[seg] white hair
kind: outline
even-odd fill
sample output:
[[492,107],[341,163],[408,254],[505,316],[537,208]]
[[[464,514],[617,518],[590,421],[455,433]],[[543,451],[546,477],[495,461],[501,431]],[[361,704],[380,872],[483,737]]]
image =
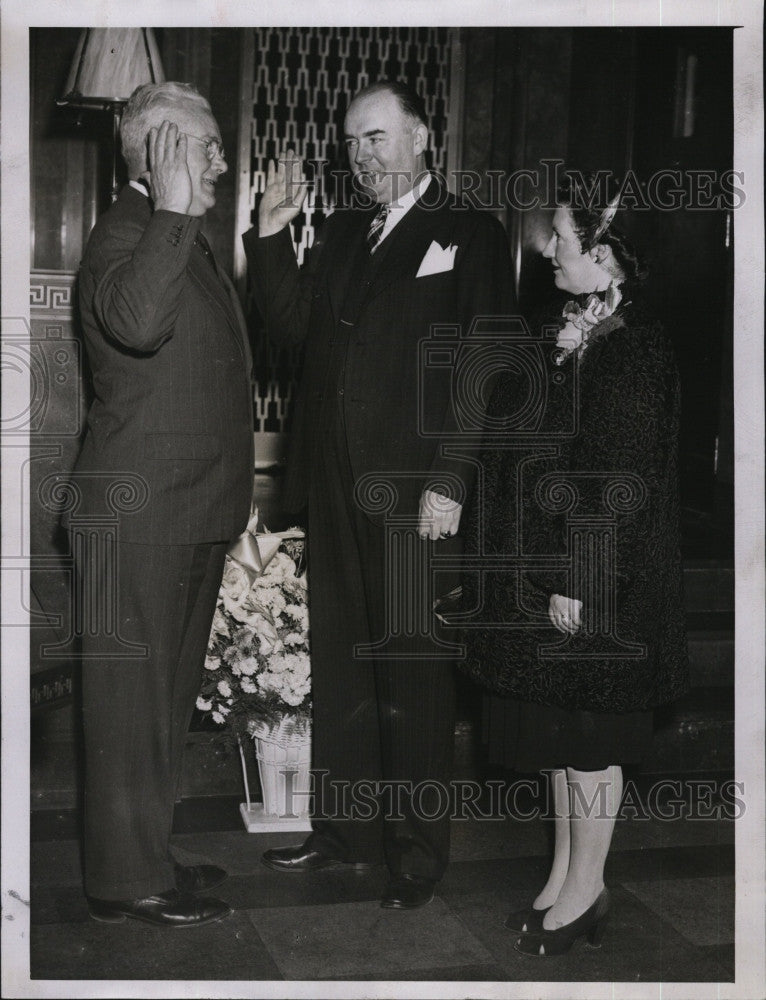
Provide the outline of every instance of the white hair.
[[193,104],[201,106],[210,112],[210,106],[208,102],[192,84],[169,81],[157,84],[144,84],[134,90],[125,107],[122,117],[120,130],[122,153],[128,168],[129,177],[134,180],[147,170],[147,147],[146,138],[151,127],[157,125],[181,104]]

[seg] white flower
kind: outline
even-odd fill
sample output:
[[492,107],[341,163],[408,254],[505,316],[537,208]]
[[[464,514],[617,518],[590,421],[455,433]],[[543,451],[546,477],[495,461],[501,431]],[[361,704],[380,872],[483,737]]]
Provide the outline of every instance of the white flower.
[[[253,657],[246,657],[238,662],[238,673],[247,677],[254,675],[259,669],[259,661]],[[244,688],[244,679],[241,684]]]
[[280,678],[269,671],[267,671],[259,675],[256,679],[258,686],[264,691],[279,691],[282,682]]
[[289,691],[287,691],[282,693],[282,699],[289,705],[296,707],[303,701],[303,695],[295,694]]
[[269,656],[282,652],[284,648],[283,641],[277,637],[275,641],[267,637],[259,636],[259,653],[263,656]]
[[295,679],[301,681],[305,681],[310,674],[310,661],[308,656],[305,652],[289,653],[285,657],[288,668]]
[[284,594],[278,587],[269,586],[257,589],[257,600],[267,608],[274,617],[279,616],[284,610],[286,606],[286,600]]
[[262,617],[255,631],[258,637],[259,645],[259,651],[262,655],[267,656],[274,650],[276,645],[279,641],[279,636],[275,627],[266,619]]
[[251,621],[258,617],[258,613],[250,606],[248,599],[249,595],[247,592],[238,599],[224,592],[223,597],[224,606],[226,610],[236,621],[246,624],[251,624]]
[[567,320],[566,324],[559,330],[557,338],[556,346],[568,352],[572,351],[579,347],[582,342],[583,336],[583,330],[575,325],[571,320]]
[[288,658],[289,654],[278,654],[271,657],[268,664],[268,672],[275,674],[277,674],[289,669]]
[[557,347],[568,353],[587,343],[587,334],[596,326],[612,314],[622,300],[622,295],[616,283],[612,280],[603,302],[596,293],[589,295],[583,309],[575,299],[567,302],[562,310],[566,322],[557,337]]
[[310,665],[308,664],[301,664],[300,666],[293,670],[293,683],[305,684],[309,682],[310,674]]
[[229,637],[229,629],[227,619],[218,606],[216,606],[212,623],[211,630],[214,633],[225,637]]
[[225,606],[227,597],[238,604],[250,590],[250,580],[247,573],[242,565],[227,556],[225,563],[221,588]]
[[291,557],[285,552],[278,551],[268,564],[260,580],[270,580],[281,584],[287,578],[294,577],[295,569],[295,564]]
[[286,613],[292,621],[293,628],[307,634],[309,627],[309,619],[308,610],[305,606],[301,606],[296,604],[289,604],[286,609]]
[[225,725],[229,715],[241,708],[246,695],[264,701],[275,696],[286,706],[297,707],[303,704],[311,691],[306,573],[296,577],[297,564],[287,552],[277,552],[262,573],[252,584],[243,567],[234,560],[227,559],[211,629],[211,642],[204,666],[210,671],[219,671],[216,694],[212,698],[200,695],[196,701],[200,710],[210,712],[217,725]]

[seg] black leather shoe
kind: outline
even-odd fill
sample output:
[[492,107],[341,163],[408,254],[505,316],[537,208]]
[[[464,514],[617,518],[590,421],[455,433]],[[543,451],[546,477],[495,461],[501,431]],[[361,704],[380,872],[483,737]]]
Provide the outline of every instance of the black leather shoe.
[[605,924],[609,914],[610,896],[608,889],[604,888],[592,905],[575,920],[551,930],[543,928],[536,934],[525,934],[517,939],[514,946],[516,951],[530,956],[544,957],[568,953],[579,936],[586,936],[587,944],[592,948],[600,948],[604,931]]
[[381,901],[381,907],[388,908],[407,909],[420,907],[432,902],[436,880],[422,876],[407,874],[400,874],[392,878]]
[[228,872],[217,866],[204,864],[187,866],[175,863],[175,883],[178,890],[183,893],[193,893],[210,890],[222,884],[228,876]]
[[308,847],[303,844],[296,847],[290,847],[270,849],[263,854],[262,862],[266,867],[276,871],[287,872],[307,872],[326,869],[339,868],[361,872],[371,870],[372,864],[356,862],[343,862]]
[[533,905],[521,910],[515,911],[508,916],[504,923],[505,927],[521,934],[536,934],[543,930],[543,920],[550,907],[542,909],[536,909]]
[[180,928],[203,925],[221,920],[230,915],[233,911],[229,905],[218,899],[210,897],[199,897],[179,892],[176,888],[150,897],[121,901],[104,900],[88,897],[89,916],[98,921],[112,923],[121,923],[127,918],[139,920],[158,926],[173,928]]

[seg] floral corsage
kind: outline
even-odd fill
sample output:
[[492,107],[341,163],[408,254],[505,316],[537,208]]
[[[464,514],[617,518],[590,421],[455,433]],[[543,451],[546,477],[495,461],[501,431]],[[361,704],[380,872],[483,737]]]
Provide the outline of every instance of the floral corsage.
[[[617,284],[613,280],[607,289],[604,299],[595,293],[590,294],[582,307],[576,300],[568,300],[562,311],[561,325],[555,346],[560,350],[555,362],[560,365],[570,353],[577,351],[580,355],[585,349],[595,328],[599,326],[599,335],[607,333],[614,329],[624,325],[620,316],[615,313],[622,299],[622,294]],[[612,323],[604,322],[612,317]]]

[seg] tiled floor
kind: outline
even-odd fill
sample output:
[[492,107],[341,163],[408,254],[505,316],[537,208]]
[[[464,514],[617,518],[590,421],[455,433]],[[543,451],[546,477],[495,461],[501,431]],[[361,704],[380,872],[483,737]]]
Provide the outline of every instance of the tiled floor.
[[231,875],[217,893],[235,908],[234,916],[220,923],[182,932],[164,931],[131,921],[117,926],[90,921],[82,892],[78,842],[74,839],[38,840],[32,843],[32,917],[31,966],[33,979],[283,980],[651,982],[729,982],[734,975],[734,824],[728,820],[618,822],[606,875],[614,906],[602,949],[590,950],[580,940],[569,955],[539,961],[516,953],[503,923],[507,913],[529,902],[545,879],[548,838],[543,822],[507,819],[454,821],[452,862],[431,906],[412,912],[381,910],[378,899],[387,879],[383,868],[364,874],[333,871],[290,876],[265,869],[258,861],[264,848],[294,841],[290,834],[248,834],[239,829],[173,835],[174,850],[181,861],[203,860],[225,866]]

